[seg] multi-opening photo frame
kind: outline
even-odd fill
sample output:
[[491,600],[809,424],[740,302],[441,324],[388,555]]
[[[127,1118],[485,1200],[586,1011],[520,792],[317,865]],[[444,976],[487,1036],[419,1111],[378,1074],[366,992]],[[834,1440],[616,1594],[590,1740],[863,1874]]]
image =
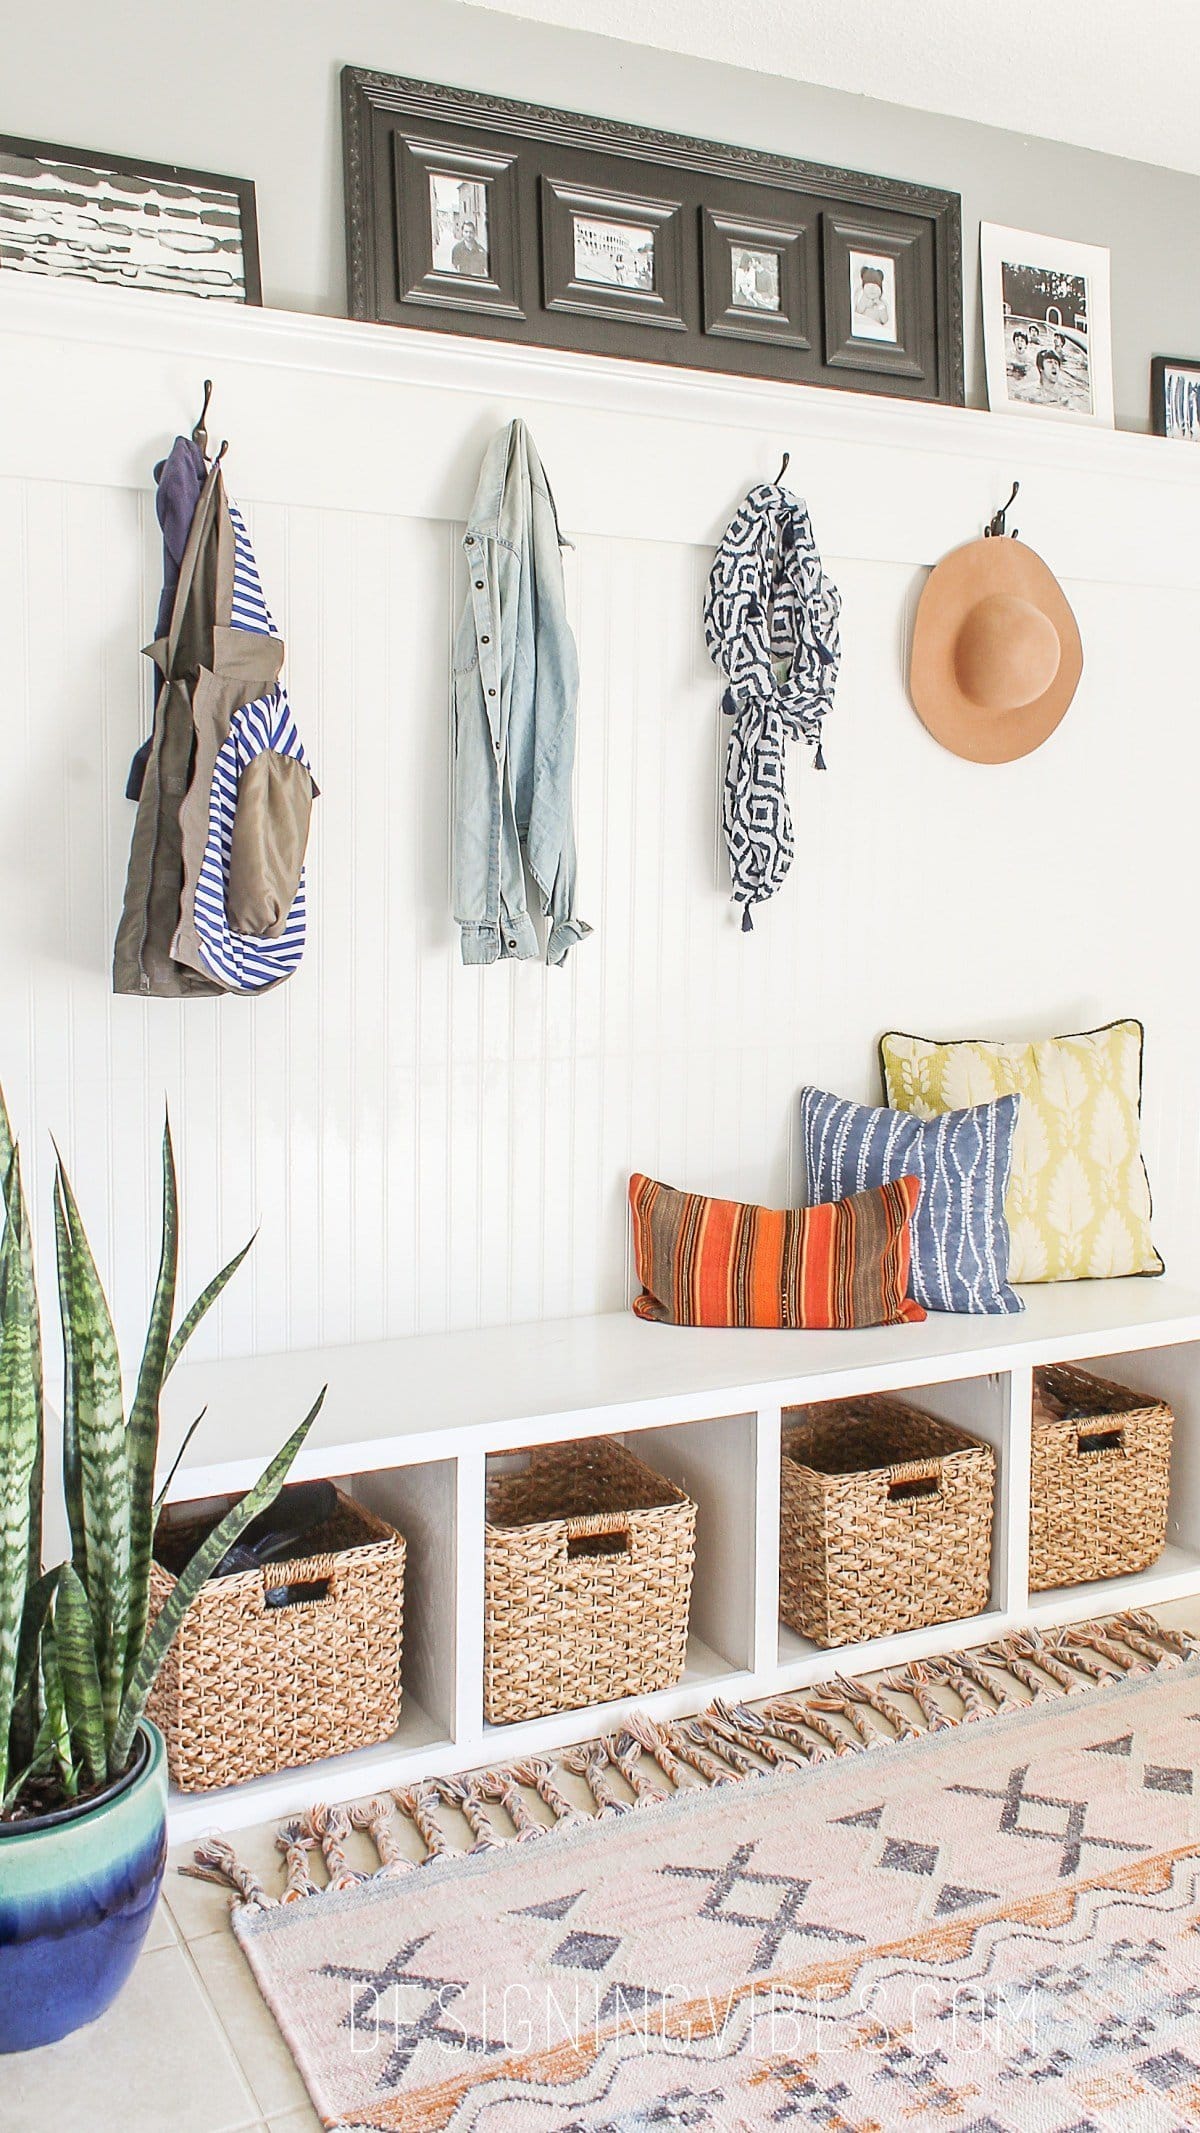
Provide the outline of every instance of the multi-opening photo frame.
[[347,67],[343,73],[349,311],[355,318],[856,389],[961,406],[963,379],[960,202],[949,192]]

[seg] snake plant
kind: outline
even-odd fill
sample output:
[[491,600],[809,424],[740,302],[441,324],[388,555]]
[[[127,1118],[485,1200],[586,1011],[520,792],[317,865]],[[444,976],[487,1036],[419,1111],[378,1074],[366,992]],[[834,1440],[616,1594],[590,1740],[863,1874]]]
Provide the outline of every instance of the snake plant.
[[246,1526],[275,1499],[324,1398],[324,1390],[252,1490],[225,1515],[182,1571],[155,1622],[150,1622],[150,1571],[156,1526],[167,1484],[155,1494],[160,1392],[185,1345],[247,1255],[248,1243],[210,1282],[174,1329],[179,1221],[176,1169],[168,1119],[163,1133],[161,1255],[145,1343],[128,1420],[112,1318],[61,1156],[56,1150],[54,1217],[63,1361],[62,1471],[71,1542],[71,1560],[46,1570],[42,1563],[44,1409],[41,1325],[29,1221],[16,1146],[0,1092],[0,1172],[4,1193],[4,1226],[0,1249],[0,1817],[29,1804],[63,1804],[120,1776],[131,1760],[139,1720],[172,1638],[203,1582]]

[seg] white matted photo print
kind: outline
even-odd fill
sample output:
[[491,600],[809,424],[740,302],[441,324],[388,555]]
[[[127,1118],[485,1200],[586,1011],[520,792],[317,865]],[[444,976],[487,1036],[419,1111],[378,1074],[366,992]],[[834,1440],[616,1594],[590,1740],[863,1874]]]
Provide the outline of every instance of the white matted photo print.
[[981,227],[981,277],[988,400],[991,409],[1112,427],[1114,421],[1110,321],[1110,255],[1108,249],[985,223]]
[[895,259],[886,254],[870,253],[852,248],[848,253],[849,267],[852,339],[865,339],[893,344],[897,344]]

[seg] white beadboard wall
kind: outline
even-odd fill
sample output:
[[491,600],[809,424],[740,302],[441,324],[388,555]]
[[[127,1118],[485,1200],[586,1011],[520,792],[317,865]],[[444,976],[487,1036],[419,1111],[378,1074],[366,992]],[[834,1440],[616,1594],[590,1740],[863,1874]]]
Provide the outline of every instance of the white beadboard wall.
[[[183,1171],[187,1281],[194,1287],[257,1226],[258,1245],[197,1350],[238,1354],[614,1309],[628,1294],[625,1180],[635,1166],[692,1187],[780,1202],[800,1194],[795,1097],[806,1080],[870,1098],[880,1030],[1039,1036],[1135,1013],[1147,1023],[1145,1134],[1160,1246],[1179,1277],[1200,1272],[1195,928],[1200,901],[1200,455],[1153,440],[443,340],[435,336],[44,285],[5,290],[0,326],[0,710],[4,723],[0,1073],[26,1149],[50,1299],[50,1132],[66,1152],[133,1366],[156,1255],[159,1121],[169,1100]],[[268,597],[286,637],[289,690],[322,786],[310,863],[311,946],[298,978],[260,1003],[114,1000],[108,970],[133,817],[123,778],[149,714],[147,661],[160,567],[150,467],[195,413],[203,376],[214,376],[213,436],[230,436],[229,483],[250,519]],[[449,900],[448,653],[460,585],[459,536],[486,438],[516,411],[533,426],[559,499],[583,674],[576,772],[581,911],[597,929],[561,973],[536,965],[461,968]],[[823,777],[792,757],[797,856],[788,885],[746,938],[731,911],[717,821],[723,731],[699,613],[713,543],[748,483],[773,476],[784,446],[844,600],[844,659]],[[926,566],[976,531],[1019,475],[1015,522],[1062,576],[1083,630],[1086,673],[1068,720],[1037,754],[1005,768],[972,767],[932,743],[905,697],[906,636]]]

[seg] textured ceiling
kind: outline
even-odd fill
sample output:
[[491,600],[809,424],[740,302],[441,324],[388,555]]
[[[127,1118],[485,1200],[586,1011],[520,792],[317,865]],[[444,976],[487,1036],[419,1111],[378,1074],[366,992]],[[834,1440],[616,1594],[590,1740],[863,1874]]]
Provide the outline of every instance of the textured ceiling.
[[1191,172],[1200,171],[1200,0],[474,0],[474,4],[541,22],[567,26],[1066,142]]

